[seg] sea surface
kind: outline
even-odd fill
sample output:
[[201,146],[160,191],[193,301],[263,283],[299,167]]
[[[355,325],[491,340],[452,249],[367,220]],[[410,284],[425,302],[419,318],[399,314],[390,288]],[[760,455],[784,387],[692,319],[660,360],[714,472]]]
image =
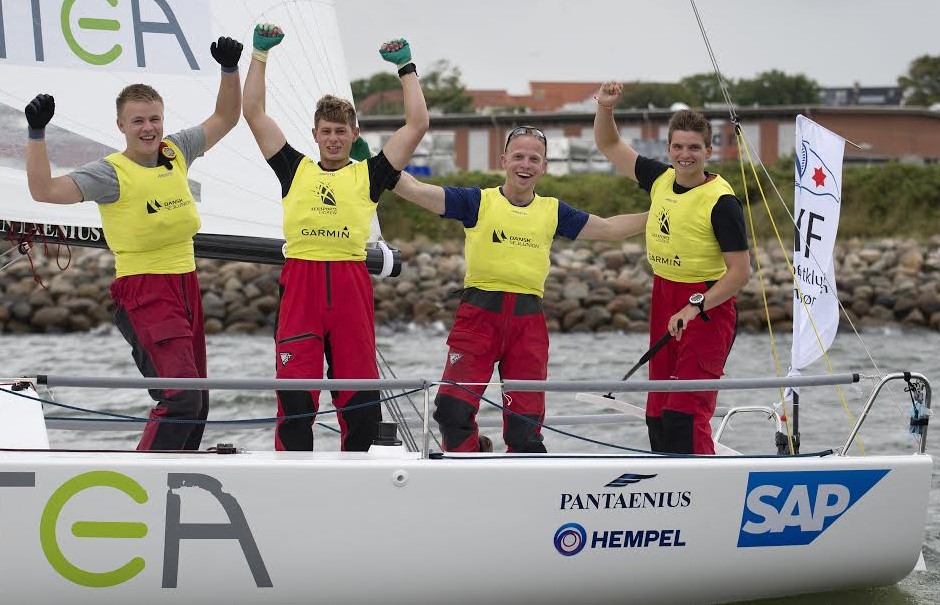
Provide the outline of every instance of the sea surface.
[[[85,334],[45,335],[0,335],[3,354],[0,377],[43,374],[139,377],[123,338],[111,327]],[[829,362],[836,373],[857,372],[867,377],[903,370],[921,372],[940,390],[940,333],[891,328],[855,333],[840,333],[829,352]],[[550,380],[617,380],[639,359],[649,346],[644,334],[552,334]],[[764,601],[776,604],[898,604],[923,605],[940,603],[940,468],[935,461],[924,550],[928,572],[916,571],[896,586],[860,591],[845,591]],[[848,413],[854,417],[871,390],[872,380],[866,377],[860,384],[840,388],[828,387],[803,390],[800,420],[803,453],[841,446],[852,425]],[[445,359],[445,330],[439,326],[426,328],[379,329],[378,344],[386,377],[438,379]],[[271,378],[274,373],[273,341],[269,336],[216,335],[207,339],[210,377]],[[916,444],[908,431],[910,400],[898,381],[880,397],[859,436],[868,454],[902,453],[912,451]],[[785,374],[791,346],[788,335],[777,335],[775,348],[766,335],[739,335],[726,367],[726,378],[768,377]],[[639,421],[629,424],[557,426],[571,437],[544,430],[549,451],[613,452],[601,444],[580,440],[579,435],[604,443],[646,448],[645,426]],[[140,391],[56,388],[56,400],[79,407],[145,418],[152,402]],[[274,417],[276,408],[273,392],[212,392],[210,421]],[[775,452],[772,427],[764,419],[739,416],[722,442],[745,453]],[[49,432],[53,447],[102,448],[134,448],[139,431],[78,432],[54,430]],[[202,446],[225,442],[249,449],[273,448],[272,429],[209,425]],[[603,413],[601,406],[576,402],[570,394],[548,393],[548,417]],[[719,408],[735,404],[770,404],[778,397],[777,390],[760,391],[724,391],[719,397]],[[317,450],[339,449],[332,416],[321,414],[324,425],[315,431]],[[494,422],[483,430],[502,448],[499,411],[483,402],[480,415],[481,423]],[[406,416],[417,426],[422,397],[414,395],[411,400],[398,400]],[[940,429],[934,421],[927,449],[936,461],[940,456]],[[803,374],[827,374],[827,362],[819,360]],[[621,398],[642,404],[644,395],[628,393]],[[485,397],[499,402],[498,389],[489,388]],[[71,412],[47,407],[46,415],[65,415]],[[645,369],[634,376],[644,380]]]

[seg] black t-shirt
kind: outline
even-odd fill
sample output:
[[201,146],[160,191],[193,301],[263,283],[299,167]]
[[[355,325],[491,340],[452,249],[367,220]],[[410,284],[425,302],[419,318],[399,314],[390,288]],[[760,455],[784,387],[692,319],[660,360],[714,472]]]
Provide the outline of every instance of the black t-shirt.
[[[281,184],[282,192],[282,197],[287,196],[298,167],[305,156],[293,148],[288,142],[283,147],[271,157],[267,161],[277,176]],[[370,186],[370,199],[377,203],[382,192],[399,173],[389,162],[382,151],[367,160]]]
[[[711,221],[713,230],[722,252],[734,252],[747,250],[748,246],[742,205],[736,196],[728,194],[721,196],[711,211]],[[649,193],[655,180],[671,167],[667,164],[640,155],[636,160],[635,173],[640,187]],[[673,191],[677,194],[682,194],[691,190],[674,182]]]

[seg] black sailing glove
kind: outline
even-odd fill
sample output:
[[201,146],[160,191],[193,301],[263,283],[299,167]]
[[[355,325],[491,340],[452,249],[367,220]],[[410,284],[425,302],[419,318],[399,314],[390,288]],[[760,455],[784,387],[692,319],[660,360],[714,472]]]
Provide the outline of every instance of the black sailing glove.
[[210,47],[210,51],[213,57],[222,67],[222,71],[227,72],[235,72],[238,68],[238,64],[243,47],[242,43],[229,37],[220,37],[217,42],[213,42]]
[[41,135],[35,138],[42,138],[41,133],[53,117],[55,109],[54,97],[47,94],[39,94],[26,106],[24,112],[31,131],[35,131]]

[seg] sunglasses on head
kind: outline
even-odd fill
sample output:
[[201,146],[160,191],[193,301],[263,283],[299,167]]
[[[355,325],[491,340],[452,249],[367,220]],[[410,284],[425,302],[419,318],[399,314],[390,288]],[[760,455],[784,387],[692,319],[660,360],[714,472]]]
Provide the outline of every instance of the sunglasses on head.
[[532,126],[520,126],[513,129],[508,135],[504,151],[508,150],[508,145],[513,138],[523,135],[530,135],[535,137],[540,140],[543,144],[547,146],[547,139],[544,133],[539,129]]

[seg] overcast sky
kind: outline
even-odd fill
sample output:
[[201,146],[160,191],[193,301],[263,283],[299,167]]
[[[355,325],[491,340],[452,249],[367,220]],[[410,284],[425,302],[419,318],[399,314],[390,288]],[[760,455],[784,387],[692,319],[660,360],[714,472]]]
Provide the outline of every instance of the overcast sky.
[[[689,0],[334,0],[350,78],[363,78],[386,69],[376,50],[383,40],[402,36],[410,41],[418,68],[444,58],[460,68],[464,83],[471,88],[503,88],[514,94],[527,93],[529,80],[586,81],[618,80],[675,81],[689,74],[711,72],[711,64]],[[776,68],[791,74],[802,73],[826,86],[850,86],[856,81],[865,86],[894,85],[916,56],[940,54],[940,0],[696,0],[696,4],[722,72],[728,78],[754,77],[759,72]]]

